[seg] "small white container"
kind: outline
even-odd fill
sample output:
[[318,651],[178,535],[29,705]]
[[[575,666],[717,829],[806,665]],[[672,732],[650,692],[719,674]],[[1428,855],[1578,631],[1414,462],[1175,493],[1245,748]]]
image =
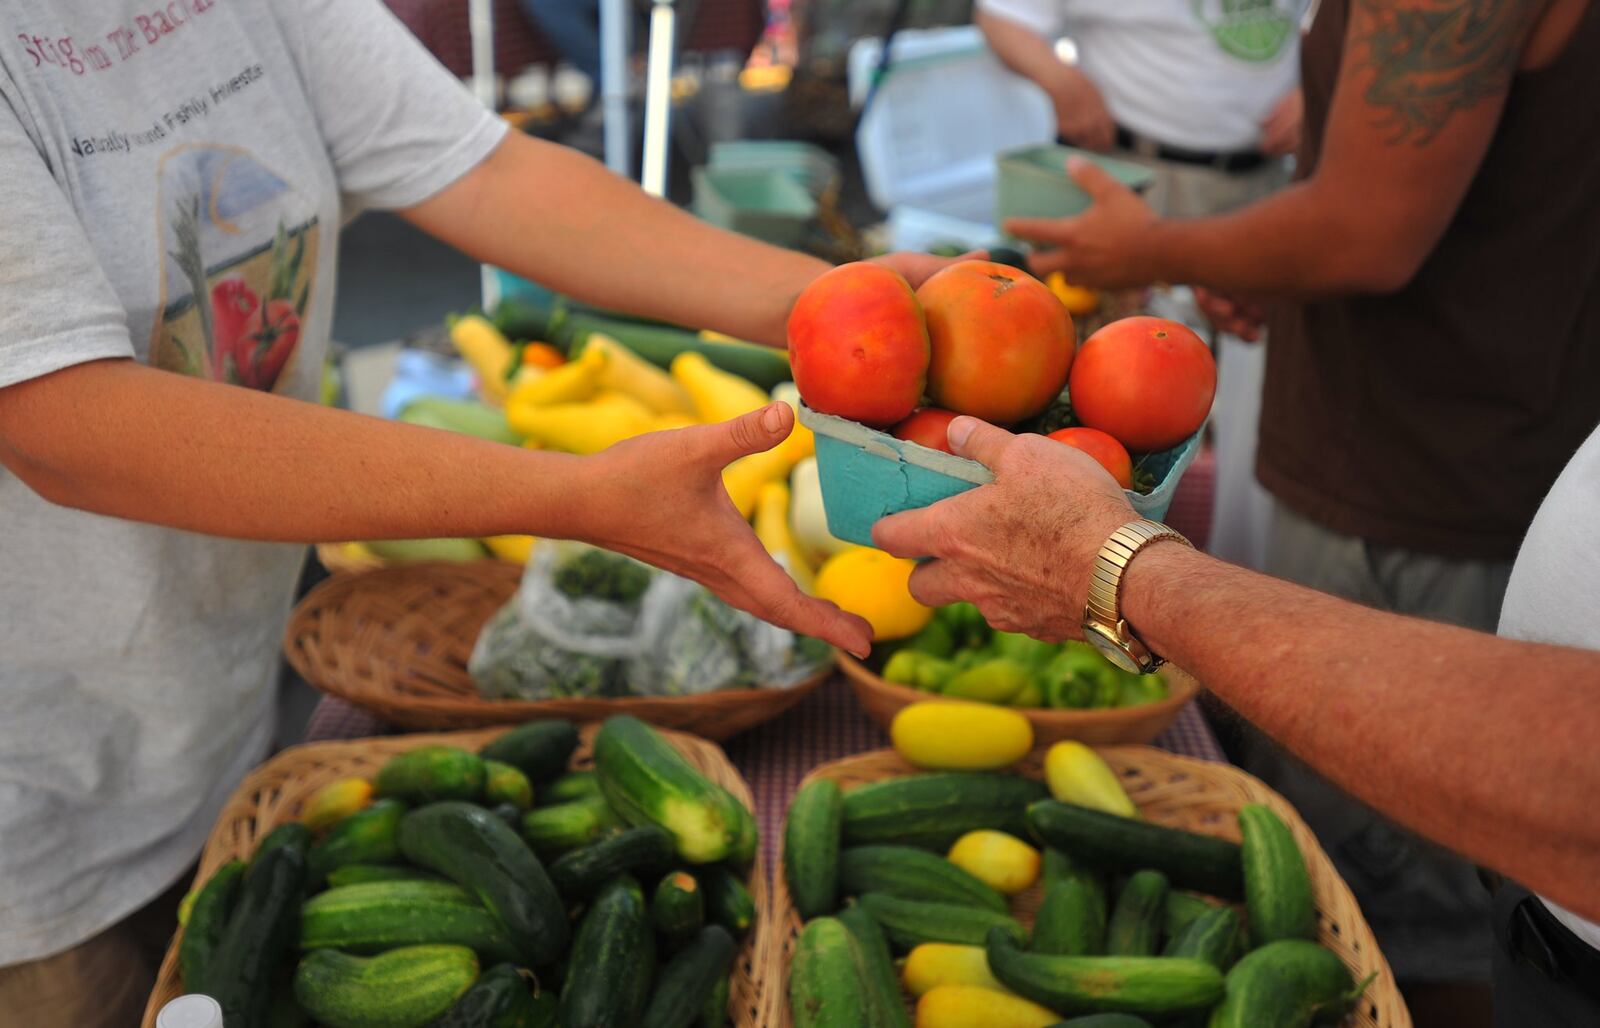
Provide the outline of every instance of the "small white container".
[[157,1017],[156,1028],[224,1028],[222,1010],[215,999],[201,994],[188,994],[172,1000],[161,1009]]

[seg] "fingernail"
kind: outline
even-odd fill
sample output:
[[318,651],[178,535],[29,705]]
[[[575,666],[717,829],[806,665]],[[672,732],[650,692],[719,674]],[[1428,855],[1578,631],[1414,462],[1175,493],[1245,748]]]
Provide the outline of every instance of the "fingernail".
[[765,408],[760,419],[763,428],[770,432],[777,432],[781,430],[783,425],[783,416],[781,408],[785,405],[778,403],[774,403]]
[[947,438],[952,447],[958,450],[963,447],[977,424],[974,418],[963,416],[951,421],[947,429]]

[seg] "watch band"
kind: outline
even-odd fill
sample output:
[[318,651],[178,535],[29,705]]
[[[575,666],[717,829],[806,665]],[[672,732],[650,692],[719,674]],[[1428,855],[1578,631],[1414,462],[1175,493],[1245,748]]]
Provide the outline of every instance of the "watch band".
[[1139,519],[1123,525],[1112,533],[1096,556],[1088,587],[1087,616],[1108,626],[1117,625],[1122,619],[1120,608],[1120,590],[1122,577],[1129,563],[1140,550],[1151,543],[1170,539],[1188,546],[1193,546],[1182,534],[1158,522],[1146,519]]

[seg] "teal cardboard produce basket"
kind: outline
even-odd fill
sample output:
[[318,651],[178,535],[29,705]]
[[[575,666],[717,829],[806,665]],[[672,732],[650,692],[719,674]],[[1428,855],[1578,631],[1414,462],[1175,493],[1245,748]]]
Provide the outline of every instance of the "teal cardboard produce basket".
[[1144,165],[1062,145],[1045,144],[1016,149],[997,155],[996,225],[1011,217],[1055,218],[1078,215],[1089,206],[1090,198],[1066,173],[1065,162],[1071,156],[1080,157],[1100,167],[1130,189],[1141,191],[1154,183],[1155,173]]

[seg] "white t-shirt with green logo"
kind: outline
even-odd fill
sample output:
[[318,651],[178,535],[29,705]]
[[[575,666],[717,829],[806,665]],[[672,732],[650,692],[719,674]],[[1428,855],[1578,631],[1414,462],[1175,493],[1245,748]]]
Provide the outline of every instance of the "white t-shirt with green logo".
[[1174,146],[1203,151],[1252,150],[1260,144],[1260,124],[1280,98],[1298,84],[1299,25],[1310,0],[979,0],[979,8],[1021,24],[1049,40],[1068,35],[1077,43],[1080,68],[1100,90],[1114,120],[1134,133]]

